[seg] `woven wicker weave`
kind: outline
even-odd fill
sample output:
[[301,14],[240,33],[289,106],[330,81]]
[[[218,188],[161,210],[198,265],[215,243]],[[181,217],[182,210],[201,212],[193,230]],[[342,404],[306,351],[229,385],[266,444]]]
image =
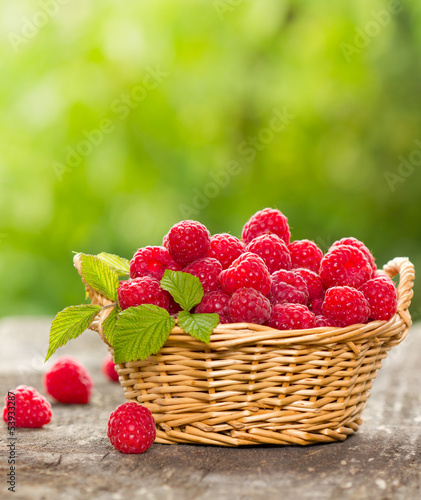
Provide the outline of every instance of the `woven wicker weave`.
[[[342,328],[318,328],[310,330],[282,331],[248,323],[220,325],[213,332],[209,346],[184,333],[179,327],[175,327],[161,351],[145,360],[116,365],[126,399],[136,401],[150,408],[157,425],[157,443],[192,443],[231,446],[265,444],[287,445],[294,444],[304,445],[342,440],[357,430],[362,421],[361,415],[369,396],[372,383],[389,349],[400,343],[407,334],[412,321],[408,309],[413,294],[414,268],[408,258],[395,258],[383,268],[390,277],[400,274],[398,289],[398,312],[389,322],[379,321]],[[103,309],[90,327],[99,333],[106,344],[101,325],[113,308]],[[104,306],[112,303],[87,287],[92,302]],[[75,265],[80,273],[80,257],[75,255]]]

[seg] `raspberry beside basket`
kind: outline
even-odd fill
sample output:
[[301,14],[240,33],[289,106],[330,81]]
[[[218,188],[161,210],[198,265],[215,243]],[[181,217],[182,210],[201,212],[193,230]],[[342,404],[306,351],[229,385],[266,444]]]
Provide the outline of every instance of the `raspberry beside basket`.
[[[362,422],[361,415],[367,401],[372,384],[388,351],[406,338],[412,320],[408,309],[413,295],[414,267],[407,258],[395,258],[383,268],[390,277],[399,276],[397,314],[389,321],[378,321],[341,328],[317,328],[309,330],[281,331],[264,326],[244,323],[220,325],[213,331],[209,347],[195,339],[176,326],[161,351],[145,360],[119,364],[117,369],[126,399],[136,401],[150,408],[157,425],[157,442],[166,444],[189,443],[231,446],[266,444],[286,445],[291,444],[306,445],[315,443],[340,441],[356,431]],[[111,311],[111,307],[103,310],[89,327],[98,332],[113,356],[113,350],[103,335],[102,324]],[[113,303],[86,285],[92,303],[104,306]],[[80,257],[76,255],[73,261],[80,274]]]

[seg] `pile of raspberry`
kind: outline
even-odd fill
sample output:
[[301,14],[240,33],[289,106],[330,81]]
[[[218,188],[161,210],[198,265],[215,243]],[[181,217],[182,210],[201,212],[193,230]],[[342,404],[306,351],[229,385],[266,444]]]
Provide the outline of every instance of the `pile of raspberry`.
[[207,228],[198,221],[184,220],[174,225],[164,237],[162,246],[148,246],[137,250],[130,263],[130,279],[121,282],[118,291],[119,303],[122,309],[147,303],[163,307],[176,316],[180,309],[168,292],[161,288],[160,281],[166,269],[186,272],[198,277],[202,284],[205,295],[193,313],[219,313],[220,323],[252,323],[266,325],[280,330],[303,329],[322,327],[342,327],[377,320],[390,320],[397,311],[397,296],[395,284],[386,274],[377,269],[374,258],[363,242],[351,237],[336,241],[325,254],[314,242],[307,239],[292,241],[287,217],[278,209],[266,208],[252,215],[243,227],[241,239],[226,233],[211,235]]

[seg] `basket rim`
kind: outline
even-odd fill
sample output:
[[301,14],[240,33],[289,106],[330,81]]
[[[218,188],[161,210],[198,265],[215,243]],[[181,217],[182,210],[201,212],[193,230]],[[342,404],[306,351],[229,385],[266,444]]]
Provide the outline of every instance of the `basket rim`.
[[[378,343],[380,338],[389,338],[398,335],[399,339],[397,343],[404,339],[412,323],[411,317],[408,309],[412,299],[415,274],[414,264],[406,257],[396,257],[383,266],[383,271],[392,278],[399,274],[400,278],[397,288],[398,305],[396,314],[388,321],[372,321],[366,324],[355,324],[345,327],[320,327],[302,330],[279,330],[267,326],[248,323],[238,323],[218,324],[211,334],[209,345],[203,345],[204,348],[217,350],[251,344],[268,345],[308,344],[321,346],[336,343],[346,343],[355,353],[359,353],[359,348],[353,343],[373,337]],[[105,344],[112,348],[103,334],[102,325],[117,304],[92,289],[82,279],[93,304],[105,306],[91,324],[89,328],[99,333]],[[171,342],[185,342],[191,344],[202,345],[203,343],[186,333],[176,323],[165,345]],[[81,253],[74,255],[73,262],[81,277]]]

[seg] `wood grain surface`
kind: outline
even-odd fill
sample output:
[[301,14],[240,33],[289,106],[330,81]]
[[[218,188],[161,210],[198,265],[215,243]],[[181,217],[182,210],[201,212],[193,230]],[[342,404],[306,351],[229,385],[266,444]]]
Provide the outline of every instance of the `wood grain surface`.
[[[6,474],[9,470],[6,425],[0,425],[0,498],[30,499],[124,499],[129,497],[150,500],[191,500],[195,499],[216,500],[252,499],[315,500],[329,499],[418,500],[421,495],[421,324],[416,323],[402,344],[391,351],[374,383],[371,396],[363,413],[363,423],[358,432],[343,442],[305,447],[290,446],[278,447],[264,446],[232,448],[181,444],[172,446],[155,444],[143,455],[122,455],[112,448],[106,435],[108,417],[113,408],[125,401],[119,384],[106,381],[100,368],[107,349],[94,332],[87,332],[57,353],[51,361],[64,354],[73,355],[88,367],[94,379],[95,389],[90,405],[69,406],[53,403],[53,421],[40,430],[17,429],[17,444],[16,493],[7,492]],[[0,321],[0,392],[2,396],[19,384],[31,385],[43,392],[42,377],[51,318],[6,318]]]

